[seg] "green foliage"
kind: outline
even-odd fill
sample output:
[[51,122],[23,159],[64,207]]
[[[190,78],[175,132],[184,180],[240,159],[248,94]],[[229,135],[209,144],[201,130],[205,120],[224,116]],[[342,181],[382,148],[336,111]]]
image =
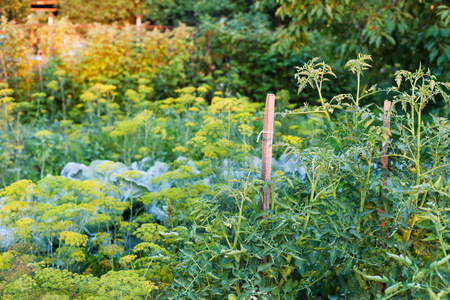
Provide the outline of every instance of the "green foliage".
[[130,1],[115,1],[110,0],[104,1],[91,1],[87,2],[79,1],[58,0],[58,4],[60,8],[60,12],[63,16],[67,16],[72,22],[81,23],[92,23],[96,22],[101,23],[109,23],[133,20],[137,15],[142,14],[148,11],[149,7],[146,7],[146,0]]
[[377,65],[386,68],[390,66],[401,66],[409,69],[416,68],[421,63],[428,66],[445,77],[449,76],[445,66],[449,63],[448,25],[448,8],[440,1],[404,1],[392,3],[384,0],[364,1],[335,0],[331,1],[279,1],[265,0],[259,2],[258,6],[276,7],[276,14],[286,25],[280,33],[277,48],[283,52],[288,52],[292,49],[299,49],[306,43],[311,32],[319,31],[324,39],[333,39],[333,45],[329,52],[333,57],[347,59],[361,52],[371,52],[377,59]]
[[271,50],[276,40],[277,31],[274,33],[267,15],[260,13],[245,13],[241,10],[231,18],[226,20],[225,24],[209,19],[205,19],[200,28],[202,35],[196,42],[199,46],[200,50],[199,68],[197,72],[207,75],[203,80],[220,90],[227,96],[227,91],[233,93],[238,92],[253,99],[257,95],[264,95],[269,92],[275,92],[284,88],[293,94],[295,90],[285,83],[292,82],[293,64],[303,60],[311,49],[306,46],[300,54],[290,53],[285,56]]
[[23,21],[28,16],[31,11],[31,0],[3,0],[1,1],[0,2],[0,8],[2,9],[1,16],[5,15],[9,20],[14,19],[19,22]]
[[[245,178],[217,187],[215,199],[196,201],[194,225],[190,229],[189,239],[179,254],[173,295],[177,297],[218,299],[231,298],[296,299],[305,293],[312,297],[319,295],[330,298],[401,299],[422,298],[445,299],[448,295],[448,255],[447,251],[448,231],[448,179],[450,150],[448,140],[450,129],[448,119],[433,117],[425,123],[422,118],[425,105],[431,101],[448,101],[448,84],[439,83],[432,74],[420,69],[415,72],[399,71],[395,75],[399,86],[410,85],[404,90],[392,86],[388,92],[394,103],[390,111],[393,126],[389,132],[383,128],[384,114],[370,105],[360,106],[356,99],[361,99],[351,94],[337,96],[329,104],[330,120],[319,119],[324,129],[316,138],[316,146],[302,150],[285,143],[279,143],[296,164],[299,173],[285,174],[278,172],[271,182],[271,205],[268,214],[259,211],[262,181],[255,179],[254,170],[248,168]],[[301,85],[311,82],[315,89],[315,78],[333,70],[323,63],[319,63],[319,69],[310,69],[318,60],[312,60],[300,68]],[[359,76],[367,65],[363,60],[369,56],[361,55],[358,60],[351,61],[346,65]],[[380,160],[385,154],[381,145],[389,140],[390,170],[382,170]],[[301,109],[301,113],[316,114],[316,110]],[[362,94],[361,98],[370,96],[370,92]],[[298,110],[286,114],[298,114]],[[384,92],[375,88],[373,92]]]
[[116,22],[121,22],[125,21],[133,23],[137,15],[142,15],[144,22],[148,21],[153,25],[177,26],[179,22],[193,26],[197,25],[201,22],[201,18],[207,15],[218,18],[224,16],[228,18],[239,13],[249,12],[253,7],[251,2],[242,0],[236,1],[206,1],[190,0],[186,1],[176,0],[149,0],[127,1],[90,1],[87,3],[80,1],[72,1],[62,0],[57,3],[60,7],[59,14],[68,17],[71,21],[84,24],[96,22],[110,24]]
[[198,24],[199,20],[197,16],[198,11],[196,6],[197,0],[147,0],[147,7],[149,8],[145,14],[143,15],[143,19],[153,25],[173,26],[177,26],[180,22],[186,24],[190,26],[194,26]]
[[[257,119],[260,104],[252,103],[245,97],[236,98],[228,91],[228,98],[217,90],[210,104],[203,98],[211,89],[206,83],[197,88],[189,86],[175,90],[177,97],[153,101],[147,100],[153,91],[146,78],[138,78],[136,90],[130,89],[123,92],[114,85],[98,83],[86,88],[80,97],[82,101],[68,111],[66,120],[57,121],[62,109],[55,106],[53,111],[37,110],[33,107],[19,116],[30,116],[17,121],[14,109],[13,89],[2,89],[0,95],[3,106],[5,134],[5,144],[12,142],[19,129],[23,132],[20,141],[25,147],[20,157],[39,164],[39,173],[32,177],[39,181],[9,179],[7,171],[3,179],[15,181],[1,191],[0,218],[8,233],[8,245],[22,245],[22,251],[8,250],[0,257],[0,275],[4,298],[16,299],[20,293],[26,298],[61,298],[116,297],[121,291],[124,296],[128,292],[117,287],[106,286],[111,278],[121,277],[110,284],[116,285],[127,274],[119,271],[132,270],[145,285],[145,290],[153,295],[168,295],[176,274],[174,270],[175,257],[186,240],[186,233],[195,218],[195,203],[212,198],[214,183],[230,179],[235,171],[249,160],[256,147],[254,131],[259,125]],[[112,161],[97,162],[70,175],[84,180],[75,180],[57,176],[48,176],[48,171],[78,155],[87,161],[96,144],[101,147],[101,156],[131,162],[136,159],[140,169],[132,169]],[[153,178],[141,169],[159,160],[172,161],[180,155],[188,156],[176,160],[158,176]],[[26,264],[37,262],[52,278],[50,287],[40,282],[39,272],[31,270]],[[46,94],[33,95],[34,104],[46,108],[52,107],[52,103],[45,103]],[[97,277],[100,281],[104,275],[105,295],[95,294]],[[61,89],[57,78],[48,83],[48,89],[56,95]],[[145,212],[156,207],[162,212],[158,217]],[[113,109],[109,104],[118,102],[118,98],[123,100],[122,108]],[[26,177],[26,162],[20,162],[23,167],[17,174]],[[280,93],[281,101],[289,105],[289,97],[284,93]],[[71,118],[76,114],[85,122],[77,124]],[[294,126],[288,129],[291,134],[299,130]],[[71,285],[63,291],[64,282]],[[10,273],[7,268],[18,270]],[[161,225],[154,223],[156,217]]]
[[209,16],[218,18],[222,17],[231,18],[241,13],[247,13],[253,9],[253,5],[252,1],[240,0],[233,1],[229,0],[220,1],[214,0],[212,1],[200,0],[196,2],[196,12],[198,16]]

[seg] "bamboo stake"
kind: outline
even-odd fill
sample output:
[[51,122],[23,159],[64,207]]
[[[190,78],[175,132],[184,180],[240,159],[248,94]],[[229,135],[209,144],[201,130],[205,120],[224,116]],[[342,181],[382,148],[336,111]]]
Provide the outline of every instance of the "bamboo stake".
[[48,50],[47,48],[48,54],[49,59],[51,57],[52,49],[53,51],[52,44],[52,38],[53,32],[52,28],[54,21],[54,17],[52,13],[51,12],[48,16],[48,25],[49,29],[48,38]]
[[48,16],[48,26],[52,26],[54,22],[54,16],[51,12]]
[[[380,160],[382,164],[381,169],[384,170],[388,170],[389,166],[389,162],[388,151],[389,144],[388,140],[390,135],[390,115],[391,101],[385,100],[384,104],[383,127],[384,127],[383,134],[386,140],[382,145],[382,155]],[[382,174],[382,186],[387,186],[387,174]],[[383,282],[377,282],[377,286],[379,291],[383,293]],[[385,212],[381,203],[377,211],[380,213]],[[380,227],[385,227],[385,221],[381,220]],[[382,187],[380,187],[380,201],[382,197]]]
[[[382,144],[382,153],[381,162],[382,164],[381,169],[384,170],[388,170],[389,166],[389,161],[388,150],[389,144],[388,140],[390,135],[390,115],[391,101],[385,100],[384,103],[384,111],[383,124],[384,130],[383,134],[387,141]],[[382,177],[382,184],[383,186],[387,186],[387,174],[383,174]],[[378,208],[378,212],[384,212],[384,210],[382,206]],[[385,227],[385,222],[386,221],[382,220],[381,227]],[[382,188],[380,188],[380,200],[382,196]]]
[[136,17],[136,21],[137,35],[139,37],[141,33],[142,18],[141,15],[137,15]]
[[137,15],[136,18],[136,26],[139,27],[140,27],[142,23],[142,19],[141,15]]
[[[265,112],[264,117],[264,122],[262,134],[263,134],[262,145],[262,152],[261,175],[261,179],[267,182],[270,182],[271,178],[272,147],[273,135],[274,116],[275,96],[274,94],[268,94],[266,100]],[[261,188],[261,192],[263,193],[263,197],[260,201],[259,207],[260,211],[268,210],[270,206],[270,187],[266,187],[266,189]]]
[[210,31],[208,31],[206,36],[206,40],[205,57],[207,65],[206,71],[206,75],[209,75],[210,71],[210,62],[208,61],[210,58],[210,45],[211,39],[210,41],[211,36]]

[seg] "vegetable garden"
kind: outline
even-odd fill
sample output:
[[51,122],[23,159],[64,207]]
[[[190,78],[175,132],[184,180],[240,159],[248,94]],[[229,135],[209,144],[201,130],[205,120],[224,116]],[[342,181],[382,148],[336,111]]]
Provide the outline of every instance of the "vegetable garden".
[[[376,57],[361,53],[340,64],[312,56],[314,45],[305,46],[304,52],[283,54],[266,51],[275,42],[273,29],[232,20],[226,25],[206,20],[199,28],[182,25],[164,30],[150,30],[132,25],[73,24],[63,17],[50,26],[33,23],[22,26],[3,18],[1,23],[0,90],[0,233],[0,294],[3,299],[316,299],[446,299],[450,294],[450,103],[444,54],[439,67],[428,69],[420,64],[413,70],[396,69],[388,78],[372,85],[367,82],[378,79]],[[274,109],[263,105],[269,93],[267,104],[274,100]],[[274,126],[263,127],[269,119]]]

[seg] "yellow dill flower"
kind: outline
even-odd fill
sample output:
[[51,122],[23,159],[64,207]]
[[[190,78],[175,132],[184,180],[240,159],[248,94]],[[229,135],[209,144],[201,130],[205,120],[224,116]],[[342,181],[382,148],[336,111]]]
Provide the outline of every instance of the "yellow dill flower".
[[27,202],[23,201],[14,201],[7,204],[0,209],[0,212],[8,214],[17,214],[21,212],[23,213],[31,209],[31,204]]
[[95,235],[95,237],[92,241],[92,242],[95,246],[99,246],[101,244],[109,244],[110,240],[111,240],[111,236],[109,233],[99,232]]
[[77,246],[75,247],[85,246],[88,240],[88,236],[78,233],[70,231],[64,231],[60,233],[60,241],[64,241],[66,245],[71,246]]
[[134,91],[136,90],[128,89],[125,93],[125,97],[129,100],[135,103],[137,103],[141,101],[141,97],[138,92]]
[[14,101],[14,98],[8,96],[4,96],[6,97],[0,98],[0,103],[9,103]]
[[122,177],[129,179],[139,178],[142,177],[142,173],[141,173],[137,171],[131,170],[129,170],[125,172],[122,175]]
[[197,88],[197,92],[202,93],[207,93],[208,91],[208,90],[205,86],[201,86]]
[[275,173],[276,176],[279,177],[283,176],[285,173],[283,171],[279,170],[278,169]]
[[300,137],[296,136],[287,135],[283,135],[282,138],[283,141],[293,146],[297,146],[298,147],[303,141]]
[[242,135],[247,136],[251,136],[253,133],[253,128],[250,126],[246,124],[241,124],[240,126],[239,124],[238,130]]
[[11,267],[10,262],[13,260],[17,253],[15,251],[11,250],[5,252],[0,254],[0,270],[9,270]]
[[37,223],[35,221],[29,218],[22,218],[16,222],[16,234],[21,238],[26,239],[31,238],[33,232],[31,229],[31,224]]
[[165,232],[167,229],[163,226],[160,225],[156,223],[148,223],[146,224],[142,224],[140,228],[139,228],[133,233],[137,236],[136,237],[142,240],[147,242],[158,241],[162,238],[160,232]]
[[196,90],[196,88],[191,86],[190,86],[180,89],[175,90],[175,92],[183,94],[191,94],[195,92]]
[[4,188],[0,193],[0,197],[5,197],[2,202],[4,203],[12,201],[26,201],[29,197],[33,196],[34,190],[36,186],[31,180],[20,180]]
[[188,152],[188,149],[182,146],[178,146],[174,148],[173,147],[173,152],[177,152],[184,153]]
[[149,293],[154,290],[159,288],[151,281],[144,281],[143,283],[144,287],[147,291]]
[[73,123],[73,121],[71,120],[64,120],[60,122],[59,126],[62,127],[67,127],[72,125]]
[[90,92],[85,92],[81,94],[80,99],[83,102],[92,102],[96,100],[97,98],[97,97],[94,93]]
[[11,89],[1,89],[0,92],[0,96],[5,97],[3,96],[7,96],[13,94],[14,91]]
[[138,152],[144,155],[148,154],[150,151],[151,150],[147,147],[140,147],[139,149],[138,147]]
[[44,139],[49,137],[50,136],[54,134],[51,131],[47,130],[42,130],[38,132],[35,135],[35,137]]
[[218,159],[218,158],[217,154],[212,151],[209,150],[205,152],[205,157],[207,157],[213,159]]
[[72,252],[72,257],[75,261],[80,262],[86,261],[85,260],[85,255],[82,250],[78,250],[73,253]]
[[111,245],[104,246],[100,248],[100,252],[106,256],[116,256],[120,255],[124,252],[124,248],[116,244],[109,244]]
[[154,89],[150,87],[146,86],[148,85],[140,84],[138,88],[138,92],[142,94],[149,94],[153,93]]
[[119,261],[119,263],[123,266],[125,266],[133,261],[137,258],[137,255],[131,254],[132,255],[127,255],[122,257]]
[[143,245],[139,244],[138,244],[133,248],[133,252],[138,252],[144,250],[144,249]]
[[238,146],[236,150],[239,153],[246,153],[253,150],[254,149],[251,145],[247,145],[242,144],[238,145]]

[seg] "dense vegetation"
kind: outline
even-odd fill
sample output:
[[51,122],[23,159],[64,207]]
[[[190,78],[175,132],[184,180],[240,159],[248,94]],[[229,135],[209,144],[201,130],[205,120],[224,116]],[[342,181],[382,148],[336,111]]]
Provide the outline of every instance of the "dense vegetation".
[[[437,1],[371,2],[365,10],[347,1],[327,1],[323,6],[305,1],[123,1],[120,11],[116,1],[94,1],[60,1],[62,16],[51,26],[43,26],[40,15],[29,18],[25,27],[7,19],[20,18],[24,6],[5,6],[0,32],[0,185],[0,294],[3,299],[296,299],[321,297],[325,299],[447,299],[450,295],[450,140],[447,25],[450,16],[448,8]],[[263,100],[268,92],[276,93],[272,181],[260,181],[261,144],[256,141],[262,128]],[[137,12],[154,23],[175,25],[177,19],[197,28],[181,25],[169,30],[150,30],[130,25],[92,23],[133,20]],[[271,187],[270,210],[260,212],[261,188]],[[409,58],[391,55],[408,47]],[[379,5],[384,7],[384,12],[369,18]],[[343,23],[359,32],[338,30]],[[374,57],[357,52],[371,48]],[[312,58],[318,54],[334,62]],[[398,23],[389,25],[396,14]]]

